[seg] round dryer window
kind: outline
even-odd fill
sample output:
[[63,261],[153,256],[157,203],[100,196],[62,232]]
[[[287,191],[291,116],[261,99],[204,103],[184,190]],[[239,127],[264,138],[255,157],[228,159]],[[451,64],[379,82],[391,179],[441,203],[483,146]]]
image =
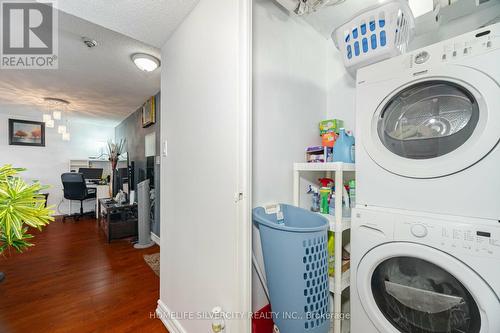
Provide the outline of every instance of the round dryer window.
[[479,119],[479,106],[473,95],[463,87],[448,81],[433,80],[418,83],[404,89],[391,98],[381,112],[378,122],[378,133],[381,141],[387,149],[401,157],[412,159],[430,159],[445,155],[460,147],[472,136]]
[[371,287],[376,304],[389,322],[401,332],[408,333],[479,333],[481,328],[481,318],[478,306],[469,292],[456,278],[446,271],[434,264],[421,259],[410,257],[396,257],[383,261],[374,271],[371,281]]

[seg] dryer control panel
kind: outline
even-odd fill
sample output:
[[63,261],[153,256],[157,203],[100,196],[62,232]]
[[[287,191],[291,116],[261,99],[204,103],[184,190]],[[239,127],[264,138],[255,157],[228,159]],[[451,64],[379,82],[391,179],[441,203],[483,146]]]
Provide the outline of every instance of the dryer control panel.
[[500,261],[500,222],[497,226],[491,225],[475,224],[446,221],[429,221],[424,218],[420,219],[417,217],[403,217],[402,221],[394,223],[394,238],[398,240],[420,243],[440,249],[450,253],[466,253],[470,255],[489,257],[497,257]]
[[435,66],[441,63],[445,63],[464,60],[468,58],[494,50],[500,49],[500,39],[498,35],[498,25],[494,25],[465,34],[446,41],[417,50],[409,54],[408,64],[410,64],[409,68],[413,69],[424,68]]
[[500,22],[456,37],[451,39],[427,46],[387,60],[359,69],[357,75],[357,85],[364,84],[371,82],[377,82],[401,76],[401,71],[409,71],[413,77],[418,77],[424,75],[433,68],[447,64],[464,64],[476,57],[493,51],[500,50]]

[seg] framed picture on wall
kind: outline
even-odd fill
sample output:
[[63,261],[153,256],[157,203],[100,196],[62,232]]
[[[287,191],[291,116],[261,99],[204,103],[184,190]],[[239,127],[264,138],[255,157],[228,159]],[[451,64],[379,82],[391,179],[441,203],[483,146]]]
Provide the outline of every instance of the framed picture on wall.
[[153,95],[142,107],[142,124],[143,128],[147,127],[155,123],[156,121],[155,98]]
[[23,120],[13,119],[9,119],[9,144],[12,145],[34,146],[38,146],[45,147],[45,122],[40,122]]

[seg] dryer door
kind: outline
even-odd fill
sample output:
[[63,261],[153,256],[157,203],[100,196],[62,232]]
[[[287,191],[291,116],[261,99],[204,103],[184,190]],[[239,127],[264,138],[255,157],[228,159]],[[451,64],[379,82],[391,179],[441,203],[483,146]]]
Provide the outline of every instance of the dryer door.
[[356,282],[361,303],[370,319],[381,333],[489,333],[500,332],[500,303],[495,294],[478,274],[455,258],[433,248],[418,244],[401,242],[382,245],[368,252],[361,261],[358,267]]
[[500,139],[500,88],[496,82],[486,74],[467,67],[457,66],[450,66],[434,71],[426,77],[409,83],[391,92],[380,103],[371,117],[363,118],[363,128],[370,132],[363,143],[370,157],[382,167],[391,172],[402,176],[416,178],[433,178],[446,176],[464,170],[481,160],[493,149]]

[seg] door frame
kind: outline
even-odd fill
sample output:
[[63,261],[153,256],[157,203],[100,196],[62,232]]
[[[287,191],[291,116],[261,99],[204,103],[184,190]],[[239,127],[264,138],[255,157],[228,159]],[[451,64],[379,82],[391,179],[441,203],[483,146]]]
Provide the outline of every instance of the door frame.
[[[238,203],[239,218],[237,223],[242,227],[239,231],[238,237],[240,246],[238,250],[240,253],[239,270],[243,279],[242,284],[241,304],[243,304],[247,314],[251,313],[252,309],[252,196],[252,80],[252,69],[253,43],[252,36],[253,0],[239,0],[240,7],[239,14],[239,62],[239,73],[240,77],[239,84],[239,121],[238,125],[239,131],[238,139],[239,155],[238,178],[239,188],[235,199]],[[251,333],[252,329],[251,317],[247,317],[239,323],[237,332],[247,333]]]

